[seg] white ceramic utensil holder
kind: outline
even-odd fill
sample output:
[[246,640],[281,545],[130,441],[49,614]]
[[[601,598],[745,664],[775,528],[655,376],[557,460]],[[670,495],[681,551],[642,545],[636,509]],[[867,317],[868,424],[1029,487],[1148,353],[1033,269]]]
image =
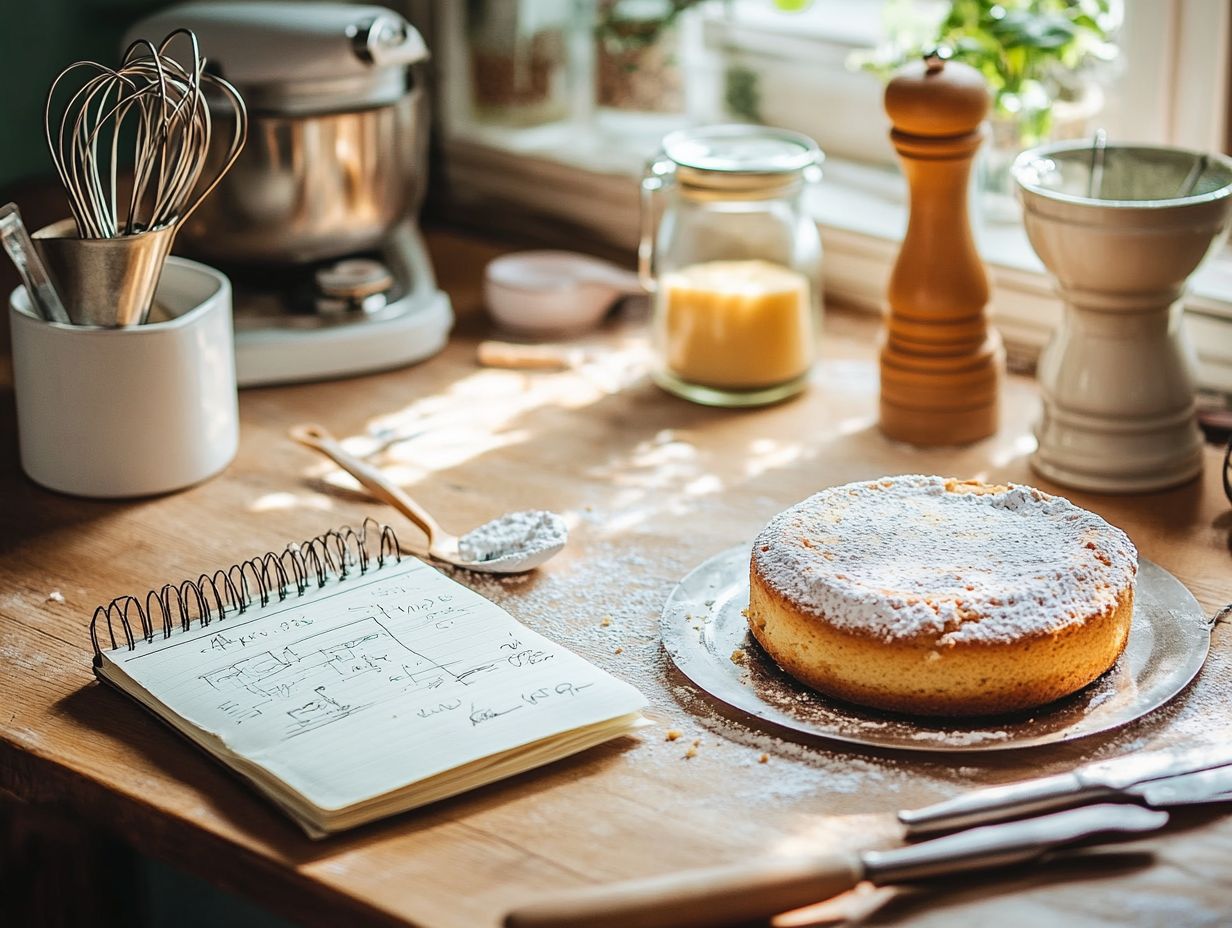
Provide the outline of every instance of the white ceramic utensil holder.
[[167,261],[154,299],[166,320],[121,329],[51,323],[36,316],[23,286],[10,296],[10,316],[21,465],[29,478],[51,490],[87,497],[120,498],[164,493],[199,483],[226,468],[238,447],[238,414],[232,331],[230,282],[223,274],[202,264],[172,257]]
[[1179,149],[1109,145],[1102,152],[1087,142],[1066,142],[1024,152],[1014,164],[1029,241],[1055,280],[1065,305],[1062,323],[1040,358],[1037,374],[1043,403],[1032,467],[1046,478],[1067,487],[1100,492],[1142,492],[1174,486],[1198,476],[1202,466],[1202,439],[1195,420],[1194,353],[1183,331],[1181,299],[1189,276],[1227,233],[1232,203],[1232,160]]

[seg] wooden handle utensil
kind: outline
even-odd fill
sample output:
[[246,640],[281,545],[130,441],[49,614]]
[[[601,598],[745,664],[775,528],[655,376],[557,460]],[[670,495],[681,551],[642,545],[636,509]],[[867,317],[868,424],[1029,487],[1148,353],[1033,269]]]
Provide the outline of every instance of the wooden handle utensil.
[[714,928],[765,918],[828,899],[867,880],[875,885],[888,885],[1035,860],[1055,849],[1080,842],[1125,839],[1161,828],[1168,822],[1168,813],[1109,802],[1009,823],[981,827],[916,844],[883,851],[852,852],[762,861],[684,872],[645,880],[579,890],[518,908],[506,917],[505,928]]
[[505,928],[695,928],[733,924],[772,916],[780,912],[808,905],[853,888],[863,879],[864,866],[858,853],[843,853],[801,858],[786,858],[682,872],[640,881],[586,888],[518,908],[505,917]]

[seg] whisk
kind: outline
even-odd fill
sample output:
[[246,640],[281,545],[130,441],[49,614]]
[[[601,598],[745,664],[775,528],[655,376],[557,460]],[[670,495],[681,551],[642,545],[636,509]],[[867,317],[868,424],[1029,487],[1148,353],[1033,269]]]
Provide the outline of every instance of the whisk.
[[[247,112],[241,96],[230,83],[208,72],[194,33],[179,28],[157,45],[143,39],[130,44],[118,69],[83,60],[68,66],[51,84],[45,110],[46,143],[69,200],[76,237],[65,222],[34,235],[75,321],[123,325],[143,321],[176,230],[218,183],[238,157],[247,136]],[[211,159],[214,124],[206,90],[216,93],[215,105],[231,111],[231,135],[219,160]],[[119,182],[125,154],[132,153],[132,185],[125,194]],[[177,38],[187,42],[190,54],[184,65],[168,51]],[[217,164],[212,177],[205,175],[210,164]]]
[[[171,33],[156,47],[149,40],[138,40],[130,45],[118,70],[85,60],[69,66],[52,83],[44,116],[47,142],[82,238],[99,238],[133,234],[183,221],[214,187],[239,154],[246,136],[246,109],[238,92],[227,81],[206,71],[195,34],[185,28]],[[211,142],[212,118],[203,87],[216,88],[233,105],[235,116],[232,139],[218,174],[193,196],[203,172]],[[124,213],[120,213],[117,181],[123,130],[130,119],[137,121],[133,138],[133,184]],[[94,72],[70,98],[56,121],[53,115],[57,89],[81,72]],[[191,47],[191,60],[186,68],[166,51],[178,36],[185,36]]]

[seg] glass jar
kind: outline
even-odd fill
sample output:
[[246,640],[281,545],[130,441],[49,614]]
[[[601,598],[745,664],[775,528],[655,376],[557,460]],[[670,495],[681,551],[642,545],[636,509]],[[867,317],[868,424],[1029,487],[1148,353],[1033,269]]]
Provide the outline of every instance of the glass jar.
[[595,84],[596,102],[599,107],[626,112],[657,113],[681,112],[683,108],[683,78],[679,62],[679,20],[687,11],[688,5],[677,0],[598,0],[595,19]]
[[571,74],[568,50],[574,3],[567,0],[468,0],[446,15],[464,14],[464,40],[454,46],[468,57],[472,119],[483,124],[523,127],[536,126],[561,120],[569,115]]
[[[732,407],[764,405],[801,392],[808,379],[820,317],[821,242],[815,221],[804,211],[802,200],[806,186],[819,180],[822,154],[814,142],[799,133],[748,125],[727,125],[684,130],[665,137],[661,153],[649,162],[642,183],[642,223],[638,271],[653,300],[654,379],[663,389],[701,404]],[[659,194],[666,200],[656,223],[656,206]]]

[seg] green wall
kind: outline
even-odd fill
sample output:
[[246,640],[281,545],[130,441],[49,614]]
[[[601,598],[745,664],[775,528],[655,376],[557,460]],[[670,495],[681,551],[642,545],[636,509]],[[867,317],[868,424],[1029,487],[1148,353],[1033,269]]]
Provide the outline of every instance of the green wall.
[[53,170],[44,140],[43,113],[46,92],[57,73],[75,60],[87,59],[110,65],[118,63],[121,38],[127,26],[151,10],[170,4],[167,0],[0,0],[0,188],[24,177],[50,174]]

